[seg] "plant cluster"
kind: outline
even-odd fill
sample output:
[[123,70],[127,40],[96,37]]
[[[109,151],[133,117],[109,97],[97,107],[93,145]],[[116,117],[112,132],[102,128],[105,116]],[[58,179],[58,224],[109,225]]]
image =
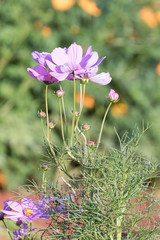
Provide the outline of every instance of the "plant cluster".
[[[45,83],[45,111],[41,110],[38,114],[41,120],[41,126],[44,138],[44,144],[48,153],[48,160],[41,165],[43,172],[41,185],[33,183],[34,189],[29,191],[32,198],[22,197],[20,202],[8,200],[4,201],[4,209],[2,209],[0,217],[7,229],[5,220],[8,219],[14,221],[19,228],[15,230],[12,235],[8,229],[10,238],[16,240],[34,239],[39,236],[40,239],[77,239],[82,240],[95,239],[100,240],[104,239],[113,240],[133,239],[142,240],[154,239],[158,236],[160,228],[159,223],[159,207],[158,202],[148,190],[150,179],[157,176],[157,162],[146,160],[138,150],[139,142],[143,134],[148,128],[143,128],[141,133],[138,129],[132,132],[131,136],[126,132],[121,139],[117,133],[120,149],[113,148],[104,153],[100,149],[102,134],[107,115],[112,104],[116,104],[119,100],[119,95],[112,88],[107,95],[109,103],[104,114],[98,136],[97,141],[90,140],[90,125],[86,123],[82,125],[78,124],[83,110],[86,88],[90,81],[103,85],[109,84],[112,79],[109,73],[104,72],[97,74],[99,65],[106,57],[99,59],[97,51],[92,51],[91,45],[87,48],[84,54],[81,46],[74,43],[67,48],[56,48],[50,53],[44,52],[40,53],[36,51],[32,53],[32,57],[38,64],[33,68],[26,69],[31,76]],[[48,110],[48,89],[53,82],[58,82],[59,88],[55,94],[59,102],[59,117],[61,125],[61,133],[63,145],[58,148],[52,133],[56,127],[54,123],[50,121],[50,116]],[[68,125],[63,86],[63,80],[69,81],[71,86],[73,86],[73,105],[71,126]],[[71,160],[80,166],[80,176],[72,176],[67,167],[66,162]],[[57,167],[58,179],[55,185],[47,180],[47,174],[48,170]],[[38,219],[44,219],[49,226],[38,229],[32,227],[32,222]],[[76,104],[76,99],[77,85],[79,85],[80,99],[80,107],[77,111]],[[43,123],[46,118],[46,124]]]

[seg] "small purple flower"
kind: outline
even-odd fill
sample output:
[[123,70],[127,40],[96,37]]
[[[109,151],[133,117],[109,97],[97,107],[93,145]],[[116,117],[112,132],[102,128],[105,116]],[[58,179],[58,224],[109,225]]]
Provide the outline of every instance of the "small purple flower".
[[118,101],[119,99],[119,95],[120,94],[116,93],[112,88],[109,93],[109,100],[114,103]]
[[4,220],[3,219],[5,215],[6,214],[2,211],[5,210],[10,211],[12,210],[10,206],[8,206],[8,204],[10,201],[11,200],[7,200],[4,202],[4,206],[3,210],[2,210],[1,209],[0,216],[0,220]]
[[28,235],[32,232],[36,230],[36,228],[32,229],[33,230],[27,231],[27,229],[28,227],[26,223],[23,223],[22,227],[19,229],[14,231],[13,233],[15,236],[13,240],[23,239],[24,236]]
[[[2,213],[4,213],[6,219],[10,219],[14,221],[18,221],[19,220],[32,222],[32,220],[35,220],[41,218],[45,219],[50,217],[47,210],[46,211],[45,206],[39,205],[39,204],[34,202],[32,199],[28,198],[24,198],[21,200],[21,204],[19,204],[18,202],[10,201],[9,199],[7,203],[11,210],[2,210]],[[12,210],[14,211],[11,211]]]

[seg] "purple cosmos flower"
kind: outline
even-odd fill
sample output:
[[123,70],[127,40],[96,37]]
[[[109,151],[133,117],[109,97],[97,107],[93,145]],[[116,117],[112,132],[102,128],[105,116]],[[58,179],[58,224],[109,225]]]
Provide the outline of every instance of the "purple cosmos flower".
[[[45,219],[50,217],[48,212],[45,208],[45,206],[39,205],[40,204],[34,202],[32,199],[28,198],[24,198],[21,200],[21,204],[19,204],[18,202],[10,201],[9,199],[7,203],[11,210],[2,210],[3,213],[6,214],[5,217],[6,219],[10,219],[14,221],[15,221],[19,220],[32,222],[32,220],[35,220],[39,218],[43,218]],[[11,211],[12,210],[14,211]]]
[[[91,68],[93,68],[97,66],[102,62],[105,57],[98,59],[98,53],[96,52],[92,52],[92,48],[93,47],[89,46],[84,54],[81,46],[76,44],[77,43],[72,43],[68,49],[64,48],[55,48],[51,54],[52,61],[48,60],[46,60],[46,62],[51,72],[50,74],[54,77],[56,77],[55,73],[60,73],[64,81],[64,79],[74,80],[73,79],[73,73],[72,75],[73,71],[76,76],[83,73],[87,71]],[[75,79],[79,80],[78,78]]]
[[13,233],[15,236],[13,240],[23,239],[23,237],[27,235],[36,230],[36,228],[33,229],[29,231],[27,231],[27,225],[25,222],[20,229],[14,231]]

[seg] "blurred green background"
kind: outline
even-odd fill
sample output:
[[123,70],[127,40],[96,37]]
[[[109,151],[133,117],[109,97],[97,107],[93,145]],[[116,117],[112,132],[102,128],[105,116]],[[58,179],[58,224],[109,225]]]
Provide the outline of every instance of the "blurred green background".
[[[134,0],[114,0],[110,1],[104,0],[95,1],[87,0],[35,0],[7,0],[0,0],[0,188],[12,189],[22,184],[26,183],[27,179],[38,179],[37,170],[43,158],[42,152],[43,140],[40,123],[37,113],[40,109],[45,110],[44,101],[45,85],[37,80],[30,77],[26,70],[28,66],[32,68],[36,65],[31,56],[31,51],[50,52],[57,47],[67,47],[74,42],[83,46],[84,51],[90,45],[99,53],[99,57],[108,56],[100,65],[99,71],[110,72],[113,80],[110,85],[104,86],[91,83],[87,85],[84,114],[80,124],[88,122],[91,126],[91,139],[96,140],[97,138],[104,112],[107,106],[106,96],[111,88],[115,89],[120,95],[120,102],[113,105],[105,125],[102,141],[102,147],[106,149],[116,146],[118,143],[114,128],[115,127],[120,136],[127,130],[131,131],[135,125],[141,126],[143,121],[153,125],[143,138],[142,145],[142,152],[150,159],[159,159],[160,151],[160,77],[160,1]],[[50,86],[49,95],[49,105],[50,119],[56,123],[56,127],[53,131],[53,136],[57,144],[61,144],[58,103],[53,91],[59,88],[58,83]],[[63,86],[65,93],[65,102],[69,118],[71,118],[73,90],[69,81],[64,81]]]

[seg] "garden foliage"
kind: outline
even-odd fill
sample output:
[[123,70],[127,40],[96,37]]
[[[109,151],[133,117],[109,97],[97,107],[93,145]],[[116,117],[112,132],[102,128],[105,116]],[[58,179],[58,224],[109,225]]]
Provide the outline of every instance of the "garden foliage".
[[[89,0],[65,1],[70,3],[65,6],[64,2],[56,0],[48,1],[37,0],[35,1],[28,0],[10,1],[1,0],[0,3],[0,47],[0,131],[1,135],[0,140],[0,167],[6,175],[8,179],[8,188],[13,188],[26,181],[26,179],[38,178],[35,173],[35,169],[39,166],[39,159],[41,151],[42,139],[39,121],[35,113],[44,108],[43,102],[44,90],[43,84],[37,85],[37,80],[30,78],[26,71],[27,66],[34,67],[34,62],[31,60],[30,53],[36,50],[40,52],[43,50],[49,52],[54,48],[59,46],[64,47],[75,41],[86,49],[89,44],[93,45],[98,52],[100,57],[107,55],[107,60],[103,62],[100,68],[111,73],[114,80],[111,86],[120,93],[121,99],[117,104],[112,106],[108,121],[104,128],[104,133],[101,148],[117,146],[118,142],[112,127],[114,125],[120,135],[126,130],[131,130],[136,123],[140,124],[143,121],[152,123],[152,127],[144,137],[142,143],[143,151],[154,159],[159,158],[160,151],[159,147],[160,135],[160,128],[159,119],[160,109],[159,102],[160,48],[159,44],[160,24],[159,16],[160,6],[159,1],[152,0],[148,1],[144,0],[108,1],[104,0],[95,2],[91,4]],[[81,119],[81,124],[87,123],[90,116],[90,131],[92,139],[96,140],[97,134],[99,130],[103,113],[106,108],[106,98],[100,97],[105,95],[109,87],[96,86],[91,83],[87,90],[87,94],[85,100],[85,105],[84,118]],[[57,101],[53,104],[49,104],[49,110],[52,119],[56,124],[54,136],[57,142],[61,144],[60,131],[60,126],[58,118],[59,111]],[[64,82],[64,89],[67,93],[66,105],[68,111],[72,112],[72,101],[73,89],[69,87],[68,82]],[[55,83],[49,92],[49,99],[53,102],[53,93],[58,89],[58,85]]]

